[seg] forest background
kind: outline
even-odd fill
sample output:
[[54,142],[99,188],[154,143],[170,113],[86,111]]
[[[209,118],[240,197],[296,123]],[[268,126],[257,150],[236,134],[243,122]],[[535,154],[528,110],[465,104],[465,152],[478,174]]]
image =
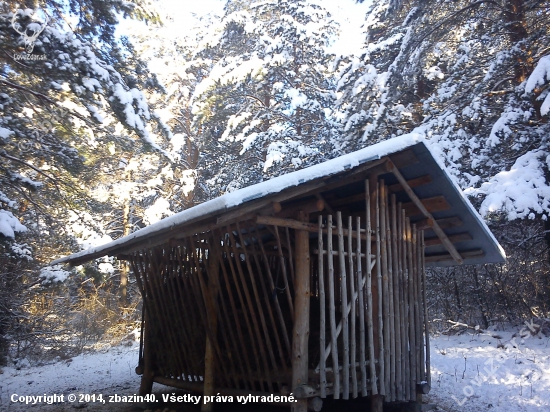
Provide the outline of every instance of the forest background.
[[550,317],[550,222],[550,124],[550,2],[539,0],[374,0],[368,4],[316,0],[218,1],[219,10],[181,22],[167,3],[147,0],[6,0],[0,6],[0,363],[38,363],[71,357],[101,341],[121,340],[140,323],[140,297],[127,266],[109,257],[72,269],[47,265],[56,258],[118,238],[208,199],[407,133],[421,134],[488,223],[509,257],[504,264],[450,268],[430,271],[428,296],[432,328],[451,330],[460,325],[485,328],[496,323]]

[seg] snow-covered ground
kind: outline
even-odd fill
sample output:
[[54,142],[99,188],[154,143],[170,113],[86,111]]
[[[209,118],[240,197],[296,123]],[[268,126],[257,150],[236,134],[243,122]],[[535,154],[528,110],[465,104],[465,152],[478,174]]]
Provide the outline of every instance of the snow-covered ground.
[[[30,409],[30,405],[19,402],[13,403],[10,398],[17,393],[18,396],[64,395],[64,403],[48,406],[43,401],[35,405],[33,410],[37,411],[46,410],[73,410],[79,403],[68,402],[67,398],[69,394],[100,394],[105,396],[117,394],[122,395],[130,395],[136,393],[139,387],[140,378],[135,372],[138,358],[139,346],[136,342],[127,342],[126,344],[98,352],[78,356],[68,360],[42,366],[30,367],[23,367],[18,370],[12,367],[5,367],[0,375],[0,411],[13,411]],[[115,407],[122,404],[106,404],[104,410],[121,410]]]
[[[432,391],[424,400],[437,404],[439,409],[448,412],[511,411],[550,411],[550,337],[540,333],[533,336],[526,325],[501,331],[493,328],[489,331],[480,333],[473,331],[457,336],[438,336],[431,339],[432,359]],[[134,342],[101,352],[82,355],[69,360],[39,367],[24,367],[20,369],[5,367],[0,375],[0,411],[13,411],[30,409],[28,405],[10,402],[10,397],[15,394],[19,396],[64,394],[65,402],[69,394],[102,394],[104,398],[110,395],[131,395],[137,392],[139,387],[139,378],[134,371],[138,356],[138,345]],[[89,403],[85,409],[137,411],[142,410],[135,405],[118,403],[95,404]],[[32,410],[72,410],[78,404],[66,402],[48,407],[41,403]]]
[[439,336],[431,340],[432,391],[426,398],[431,402],[437,404],[440,410],[476,412],[481,411],[521,411],[532,412],[550,411],[550,337],[540,332],[533,336],[529,329],[539,330],[536,324],[526,324],[513,328],[508,327],[504,331],[493,328],[486,332],[478,333],[474,331],[458,336]]

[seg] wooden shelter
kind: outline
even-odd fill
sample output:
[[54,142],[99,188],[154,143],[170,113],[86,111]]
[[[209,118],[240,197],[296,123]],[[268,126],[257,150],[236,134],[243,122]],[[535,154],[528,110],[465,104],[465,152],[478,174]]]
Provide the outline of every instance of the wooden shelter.
[[77,265],[108,254],[130,262],[143,298],[145,313],[138,371],[142,375],[141,394],[149,393],[154,382],[211,395],[219,394],[293,395],[298,401],[291,404],[294,411],[319,410],[324,397],[345,399],[370,396],[373,410],[381,410],[382,402],[415,402],[430,388],[430,361],[426,301],[425,266],[503,262],[504,254],[487,227],[432,155],[425,142],[410,135],[389,140],[333,160],[230,193],[170,217],[112,243],[57,260]]

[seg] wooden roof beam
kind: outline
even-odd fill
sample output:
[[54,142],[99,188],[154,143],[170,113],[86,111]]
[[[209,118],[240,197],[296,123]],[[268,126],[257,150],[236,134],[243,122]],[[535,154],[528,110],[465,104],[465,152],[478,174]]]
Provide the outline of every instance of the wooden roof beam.
[[[445,198],[445,197],[440,195],[428,198],[421,199],[421,201],[427,211],[431,213],[448,210],[452,208]],[[402,205],[403,209],[404,209],[407,216],[413,216],[418,215],[423,213],[416,205],[414,202],[407,202]]]
[[415,204],[426,218],[432,221],[432,229],[439,238],[453,259],[459,264],[463,264],[463,259],[441,227],[438,224],[434,218],[408,184],[406,180],[401,173],[395,166],[393,163],[389,162],[388,166],[394,175],[402,186],[409,197]]
[[[275,217],[258,215],[255,220],[257,224],[266,225],[271,225],[281,227],[286,227],[297,230],[304,230],[313,233],[318,233],[319,229],[317,224],[309,223],[291,219],[286,219]],[[367,240],[366,234],[364,229],[361,229],[361,233],[360,236],[362,240]],[[343,227],[343,233],[346,237],[348,235],[349,229]],[[355,236],[356,231],[352,229],[352,234]],[[326,228],[324,228],[323,233],[328,233]]]
[[[464,233],[460,233],[447,236],[452,243],[457,243],[465,241],[468,241],[473,239],[471,235],[469,233],[465,232]],[[425,239],[425,245],[426,247],[439,245],[443,242],[437,237],[431,237],[433,238],[429,238]]]
[[[451,217],[438,219],[436,221],[440,228],[445,229],[449,228],[453,228],[463,226],[463,223],[459,216],[455,216]],[[433,222],[429,219],[422,219],[422,220],[415,222],[418,230],[429,230],[433,227]]]
[[[421,186],[432,182],[432,177],[429,175],[425,175],[413,179],[407,180],[408,185],[412,188]],[[396,183],[388,186],[388,190],[393,193],[398,193],[396,192],[404,191],[404,189],[400,183]]]
[[[454,258],[448,253],[444,253],[441,254],[426,255],[425,260],[426,263],[442,262],[447,261],[452,261]],[[476,258],[483,257],[486,253],[481,249],[478,249],[470,251],[462,252],[462,256],[465,258]]]

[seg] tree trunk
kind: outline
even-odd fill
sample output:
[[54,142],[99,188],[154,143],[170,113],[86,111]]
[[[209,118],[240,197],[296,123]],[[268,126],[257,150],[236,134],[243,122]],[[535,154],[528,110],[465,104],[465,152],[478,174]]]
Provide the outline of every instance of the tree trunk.
[[[120,277],[120,304],[121,308],[125,308],[128,304],[127,289],[128,280],[129,268],[128,262],[122,262]],[[130,199],[127,199],[124,205],[123,212],[123,236],[129,235],[131,231],[130,216]]]
[[533,70],[533,62],[532,51],[523,42],[528,38],[527,23],[525,13],[524,0],[508,0],[506,4],[506,9],[504,19],[507,25],[511,42],[513,46],[519,46],[522,52],[516,59],[514,66],[514,75],[515,85],[522,83]]

